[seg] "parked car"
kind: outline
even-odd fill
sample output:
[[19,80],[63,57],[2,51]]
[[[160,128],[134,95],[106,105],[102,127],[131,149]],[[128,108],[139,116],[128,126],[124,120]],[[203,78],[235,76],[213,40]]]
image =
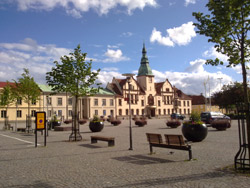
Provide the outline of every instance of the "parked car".
[[217,119],[226,119],[230,120],[230,117],[227,116],[220,112],[202,112],[200,116],[201,116],[201,121],[202,121],[207,124],[211,124],[212,122],[213,121]]
[[183,115],[176,113],[172,113],[171,115],[171,119],[177,119],[184,120],[186,117]]

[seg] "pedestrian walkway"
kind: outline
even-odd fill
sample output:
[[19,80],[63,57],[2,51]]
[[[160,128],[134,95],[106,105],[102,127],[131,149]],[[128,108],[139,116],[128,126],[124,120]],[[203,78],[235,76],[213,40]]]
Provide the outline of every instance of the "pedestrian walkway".
[[[105,126],[102,132],[96,133],[90,132],[87,124],[81,125],[80,130],[83,140],[79,142],[69,142],[68,139],[71,131],[58,132],[50,130],[47,139],[47,146],[43,147],[43,135],[38,134],[38,143],[40,144],[36,149],[34,146],[35,137],[33,133],[19,133],[12,131],[0,131],[0,187],[42,187],[46,188],[65,187],[83,187],[92,188],[107,187],[111,188],[130,187],[178,187],[224,187],[226,188],[249,187],[250,183],[250,177],[242,175],[236,174],[226,168],[234,163],[234,157],[238,150],[238,137],[237,122],[233,121],[232,127],[226,131],[217,131],[210,127],[207,138],[203,141],[198,143],[192,143],[193,158],[196,160],[188,161],[188,153],[181,151],[162,148],[154,148],[155,154],[149,156],[149,147],[145,132],[167,134],[181,134],[181,126],[175,129],[171,129],[167,127],[164,119],[149,119],[148,124],[143,127],[137,127],[132,121],[133,139],[133,150],[128,150],[129,146],[129,120],[123,120],[119,126],[113,126],[109,123],[105,121]],[[90,136],[97,135],[115,137],[115,146],[110,148],[106,142],[99,142],[91,145]]]

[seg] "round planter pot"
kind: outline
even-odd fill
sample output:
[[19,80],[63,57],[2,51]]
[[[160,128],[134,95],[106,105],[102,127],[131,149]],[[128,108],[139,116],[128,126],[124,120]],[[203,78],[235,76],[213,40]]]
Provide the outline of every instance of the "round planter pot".
[[93,132],[99,132],[103,129],[104,125],[104,123],[102,122],[90,122],[89,125],[90,130]]
[[207,135],[208,131],[207,126],[204,124],[183,124],[182,127],[182,132],[184,136],[188,141],[199,142],[205,139]]

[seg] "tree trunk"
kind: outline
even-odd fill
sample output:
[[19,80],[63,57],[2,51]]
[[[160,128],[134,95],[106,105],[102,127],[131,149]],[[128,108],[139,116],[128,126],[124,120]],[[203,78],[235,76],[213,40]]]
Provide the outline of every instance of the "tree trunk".
[[248,146],[249,160],[250,158],[250,126],[249,107],[249,103],[247,85],[247,74],[245,64],[245,46],[244,48],[245,39],[244,28],[242,32],[241,49],[241,61],[242,69],[243,81],[244,97],[244,101],[246,113],[247,132],[247,142]]

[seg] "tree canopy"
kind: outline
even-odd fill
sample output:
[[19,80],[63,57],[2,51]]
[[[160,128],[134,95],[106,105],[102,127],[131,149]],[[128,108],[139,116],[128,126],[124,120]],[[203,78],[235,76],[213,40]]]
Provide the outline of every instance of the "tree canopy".
[[82,139],[79,131],[79,124],[77,124],[78,118],[78,98],[82,96],[90,96],[98,92],[99,88],[93,86],[95,83],[97,86],[101,85],[94,82],[97,80],[100,69],[96,71],[92,71],[92,61],[86,62],[87,53],[82,53],[79,45],[75,48],[74,52],[69,54],[69,56],[65,56],[61,57],[61,62],[54,61],[55,67],[52,67],[51,72],[46,72],[46,79],[49,86],[51,86],[53,91],[58,92],[67,92],[71,94],[71,95],[75,97],[74,103],[73,116],[73,126],[72,133],[70,136],[70,140],[78,141]]
[[98,88],[90,87],[95,84],[95,82],[100,71],[100,68],[95,72],[91,70],[92,68],[92,61],[88,62],[85,61],[87,53],[82,53],[79,44],[74,52],[69,54],[69,56],[65,56],[61,57],[61,63],[54,61],[55,67],[53,67],[51,72],[46,72],[46,77],[47,83],[51,86],[53,91],[58,92],[67,92],[71,93],[71,95],[76,97],[92,95],[98,92]]

